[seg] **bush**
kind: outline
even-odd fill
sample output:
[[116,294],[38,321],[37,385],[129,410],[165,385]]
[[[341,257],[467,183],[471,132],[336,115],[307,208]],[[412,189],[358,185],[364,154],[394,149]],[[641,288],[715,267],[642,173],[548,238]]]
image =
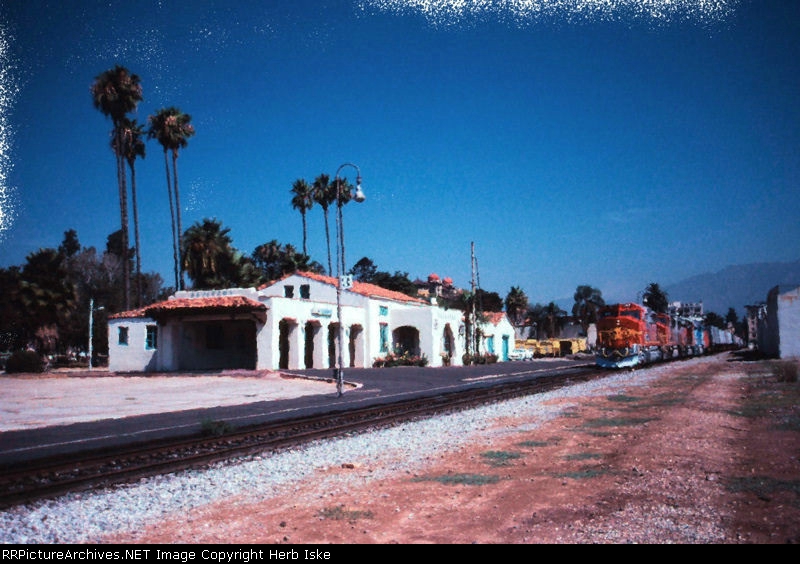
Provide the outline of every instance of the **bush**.
[[15,351],[7,360],[5,369],[6,373],[39,373],[44,372],[45,365],[42,359],[37,352],[29,350],[23,351]]
[[384,357],[375,358],[372,366],[377,368],[403,366],[418,366],[423,367],[428,365],[429,361],[425,355],[418,356],[405,352],[399,355],[391,352]]
[[783,361],[777,361],[773,363],[773,373],[778,381],[781,382],[796,383],[798,380],[798,366],[797,362],[790,360],[785,360]]

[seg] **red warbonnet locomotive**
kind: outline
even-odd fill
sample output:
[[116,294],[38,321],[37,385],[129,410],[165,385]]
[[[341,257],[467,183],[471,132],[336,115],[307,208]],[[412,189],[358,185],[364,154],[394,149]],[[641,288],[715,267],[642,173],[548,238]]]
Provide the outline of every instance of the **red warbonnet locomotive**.
[[706,327],[700,318],[671,317],[665,313],[657,313],[644,306],[634,303],[623,303],[604,306],[598,311],[596,362],[598,366],[609,368],[633,367],[662,360],[699,355],[714,350],[734,348],[741,345],[741,341],[729,331],[715,327]]

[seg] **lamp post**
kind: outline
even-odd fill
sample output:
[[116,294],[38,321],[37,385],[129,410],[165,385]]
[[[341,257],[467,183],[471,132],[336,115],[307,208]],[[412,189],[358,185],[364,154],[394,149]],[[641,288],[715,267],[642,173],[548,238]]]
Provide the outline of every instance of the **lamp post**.
[[92,370],[93,341],[93,316],[94,312],[100,311],[104,310],[104,305],[94,309],[94,302],[93,298],[90,298],[89,317],[89,329],[88,352],[88,370]]
[[343,394],[344,375],[343,358],[343,345],[344,325],[342,317],[341,297],[343,289],[352,287],[352,279],[345,275],[345,259],[341,191],[341,183],[338,175],[343,168],[349,166],[355,168],[357,173],[356,190],[352,197],[358,203],[365,201],[365,196],[361,189],[361,180],[360,169],[353,163],[344,163],[337,170],[334,181],[337,189],[337,196],[336,200],[337,206],[336,224],[337,238],[337,281],[336,288],[338,331],[338,369],[334,370],[337,386],[337,394],[340,398]]

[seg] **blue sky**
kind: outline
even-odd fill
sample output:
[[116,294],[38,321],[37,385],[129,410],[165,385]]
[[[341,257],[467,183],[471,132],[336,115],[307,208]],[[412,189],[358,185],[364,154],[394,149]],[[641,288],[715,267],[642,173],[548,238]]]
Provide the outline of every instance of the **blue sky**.
[[[532,303],[569,298],[580,283],[599,287],[607,301],[632,300],[650,281],[665,286],[692,275],[719,270],[730,264],[800,259],[800,2],[789,0],[578,0],[510,2],[382,1],[39,1],[0,1],[0,266],[20,265],[37,248],[58,246],[66,229],[75,228],[82,244],[103,250],[107,235],[120,227],[114,159],[108,145],[111,122],[92,107],[89,88],[95,76],[119,63],[140,76],[145,96],[134,117],[142,122],[159,108],[173,105],[190,114],[197,132],[178,158],[184,227],[214,217],[230,228],[235,248],[247,253],[272,238],[302,248],[301,216],[290,204],[292,182],[334,172],[347,161],[360,167],[367,201],[344,208],[348,265],[367,255],[382,270],[407,272],[412,279],[434,272],[468,289],[471,275],[470,245],[474,241],[481,287],[504,297],[512,286],[522,287]],[[160,272],[166,284],[173,283],[169,214],[162,148],[152,140],[137,167],[143,270]],[[309,214],[309,252],[314,260],[327,264],[322,210],[316,207]],[[353,182],[355,170],[347,166],[341,173]]]

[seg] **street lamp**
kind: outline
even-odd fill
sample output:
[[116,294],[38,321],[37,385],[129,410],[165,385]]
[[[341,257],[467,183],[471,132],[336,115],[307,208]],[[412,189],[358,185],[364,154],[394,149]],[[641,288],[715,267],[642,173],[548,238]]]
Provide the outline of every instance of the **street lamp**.
[[104,305],[94,309],[94,302],[93,298],[90,298],[89,319],[89,330],[88,353],[88,370],[92,370],[93,341],[93,316],[94,312],[105,310]]
[[357,173],[356,189],[352,197],[358,203],[365,201],[365,196],[361,189],[361,180],[360,169],[353,163],[344,163],[337,170],[334,181],[337,189],[337,196],[336,200],[337,206],[336,224],[337,230],[337,283],[336,287],[338,332],[338,369],[333,370],[337,385],[337,394],[340,398],[343,394],[344,375],[343,358],[343,343],[344,325],[342,317],[341,298],[342,289],[352,287],[352,278],[345,276],[345,256],[341,193],[341,183],[338,175],[343,168],[349,166],[355,168]]

